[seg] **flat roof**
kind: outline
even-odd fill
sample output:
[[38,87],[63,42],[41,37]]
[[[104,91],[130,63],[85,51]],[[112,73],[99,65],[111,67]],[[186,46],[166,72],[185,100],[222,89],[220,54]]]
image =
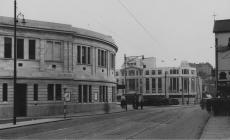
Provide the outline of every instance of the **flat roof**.
[[[100,33],[85,29],[81,28],[73,27],[73,26],[69,24],[65,24],[50,22],[41,21],[26,19],[26,24],[19,23],[17,24],[18,28],[28,28],[36,30],[47,30],[57,32],[69,33],[76,36],[80,36],[88,38],[90,38],[98,40],[102,40],[102,41],[110,43],[117,48],[117,47],[114,40],[113,40],[112,36],[106,35]],[[11,17],[0,16],[0,25],[13,27],[14,23],[14,19]]]
[[219,33],[230,32],[230,19],[226,19],[224,20],[217,20],[214,22],[214,26],[213,31],[215,33]]

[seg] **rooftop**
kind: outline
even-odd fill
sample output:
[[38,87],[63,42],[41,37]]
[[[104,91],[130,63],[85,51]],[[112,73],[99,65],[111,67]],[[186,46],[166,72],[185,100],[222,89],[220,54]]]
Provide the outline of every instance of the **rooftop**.
[[[92,31],[85,29],[73,27],[72,25],[66,24],[57,23],[51,22],[40,21],[34,20],[26,19],[26,24],[23,25],[23,24],[18,23],[18,28],[22,27],[27,28],[33,29],[36,30],[46,30],[59,32],[70,33],[77,36],[82,36],[97,39],[112,43],[115,47],[116,46],[114,41],[112,37],[108,35],[106,35]],[[10,17],[8,17],[0,16],[0,26],[9,26],[13,27],[14,23],[14,19]]]
[[227,19],[223,20],[216,20],[214,24],[214,27],[213,32],[216,33],[230,32],[230,19]]

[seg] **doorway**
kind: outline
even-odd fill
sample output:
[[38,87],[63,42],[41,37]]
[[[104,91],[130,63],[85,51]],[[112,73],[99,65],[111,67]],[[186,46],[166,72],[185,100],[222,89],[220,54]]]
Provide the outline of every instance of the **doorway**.
[[23,117],[21,116],[25,117],[27,114],[27,84],[17,84],[16,87],[15,103],[16,115],[18,117]]

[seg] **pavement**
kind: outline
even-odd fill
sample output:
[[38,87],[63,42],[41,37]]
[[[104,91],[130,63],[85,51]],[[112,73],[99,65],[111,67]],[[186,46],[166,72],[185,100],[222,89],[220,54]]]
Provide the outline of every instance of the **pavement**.
[[[39,124],[46,123],[61,121],[68,120],[75,117],[80,117],[96,115],[108,114],[113,113],[117,113],[126,111],[126,110],[119,107],[119,104],[118,107],[109,111],[110,112],[101,111],[89,112],[85,112],[70,114],[66,114],[65,118],[64,115],[47,116],[33,117],[17,117],[17,122],[14,126],[12,119],[4,119],[0,120],[0,130],[8,129],[17,127],[21,127],[26,126]],[[134,110],[133,109],[131,105],[128,105],[128,111]]]
[[[17,122],[16,125],[13,125],[12,120],[8,119],[2,120],[0,120],[0,130],[2,130],[12,128],[38,124],[54,122],[58,121],[62,121],[76,117],[81,117],[95,115],[100,115],[108,113],[115,113],[124,112],[125,110],[118,107],[117,108],[112,110],[109,112],[100,111],[92,112],[87,112],[71,114],[67,114],[66,118],[64,118],[64,115],[48,116],[43,116],[35,118],[31,117],[23,117],[17,118]],[[230,116],[216,116],[210,115],[210,117],[207,122],[205,126],[201,135],[200,139],[230,139]],[[128,111],[132,111],[133,110],[131,105],[129,106],[128,107]]]
[[230,139],[230,116],[215,116],[211,115],[205,127],[201,136],[201,139]]

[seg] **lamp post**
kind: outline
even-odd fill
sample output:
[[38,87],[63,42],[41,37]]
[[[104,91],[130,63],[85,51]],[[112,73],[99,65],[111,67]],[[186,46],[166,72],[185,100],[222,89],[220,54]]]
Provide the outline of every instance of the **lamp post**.
[[182,89],[181,88],[182,99],[182,103],[184,106],[184,92],[183,94],[184,86],[184,80],[182,76],[181,77]]
[[126,60],[127,62],[126,58],[127,60],[126,54],[124,54],[124,58],[125,68],[124,77],[125,75],[125,94],[127,94],[127,76],[126,73],[127,75],[126,68],[126,62],[127,64]]
[[218,89],[218,48],[217,50],[218,45],[218,41],[219,40],[215,39],[215,63],[216,67],[215,72],[216,83],[215,81],[216,91],[216,95],[219,96],[220,96],[218,92],[219,92]]
[[167,98],[167,71],[165,69],[165,98]]
[[17,39],[16,35],[17,27],[18,17],[21,16],[23,17],[22,22],[24,24],[26,23],[24,17],[24,15],[20,12],[21,13],[17,14],[17,4],[16,0],[14,0],[14,68],[13,83],[14,88],[12,89],[14,89],[13,102],[13,124],[16,125],[16,112],[17,114],[16,105],[16,95],[17,79]]
[[187,80],[187,86],[188,84],[187,88],[188,94],[188,99],[187,103],[189,106],[189,100],[190,96],[189,98],[190,94],[189,96],[189,89],[190,91],[189,87],[190,89],[189,82],[189,77]]

